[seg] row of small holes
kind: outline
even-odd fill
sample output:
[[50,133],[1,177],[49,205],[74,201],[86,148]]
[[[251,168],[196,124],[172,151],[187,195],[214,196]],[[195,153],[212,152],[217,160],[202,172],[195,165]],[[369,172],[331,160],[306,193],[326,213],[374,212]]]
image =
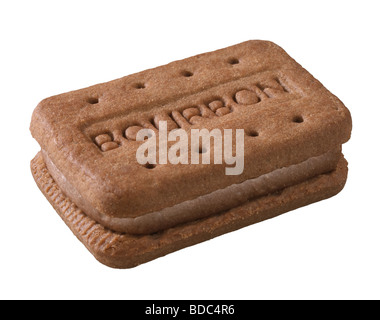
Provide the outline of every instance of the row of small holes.
[[[99,99],[95,97],[92,97],[88,98],[87,102],[91,104],[97,104],[99,101]],[[189,77],[193,76],[193,74],[192,72],[187,70],[183,70],[181,73],[181,75],[185,77]],[[229,58],[227,61],[229,64],[234,65],[239,63],[239,60],[236,58]],[[143,89],[145,88],[145,84],[141,82],[134,84],[134,88],[139,89]]]
[[[299,124],[304,122],[304,120],[302,116],[294,116],[292,120],[292,122],[297,123]],[[251,131],[246,131],[246,134],[251,137],[255,137],[259,136],[259,133],[258,132],[254,130],[249,130]]]
[[[181,75],[185,77],[189,77],[193,76],[193,73],[189,71],[185,70],[181,72]],[[304,119],[300,116],[296,116],[292,119],[294,123],[302,123]],[[232,65],[240,63],[238,62],[240,61],[236,58],[229,58],[228,63]],[[250,131],[246,134],[251,137],[256,137],[260,134],[256,131]],[[141,89],[145,88],[145,84],[140,82],[141,83],[137,83],[133,86],[137,89]],[[96,104],[100,101],[99,100],[98,98],[89,98],[88,101],[91,104]],[[157,166],[154,164],[147,164],[146,163],[145,168],[149,169],[153,169]],[[207,150],[201,146],[197,152],[202,153],[207,152]]]
[[[180,74],[185,77],[189,77],[193,76],[193,74],[192,72],[187,70],[182,70]],[[238,62],[240,61],[236,58],[230,58],[229,60],[228,58],[228,63],[232,65],[240,63]],[[145,84],[143,83],[137,83],[133,86],[137,89],[141,89],[145,88]]]
[[[259,133],[257,131],[253,130],[246,130],[245,132],[247,136],[254,137],[260,136],[259,135]],[[295,123],[299,124],[304,122],[304,120],[302,116],[298,115],[292,118],[292,122]],[[200,147],[199,153],[202,153],[208,151],[201,148]],[[102,147],[96,139],[95,138],[95,143],[100,147]],[[110,134],[108,133],[107,133],[109,137],[111,137],[111,141],[113,141],[113,140]],[[129,138],[125,137],[123,138],[127,138],[127,139]],[[153,124],[153,121],[152,122]]]
[[[259,136],[259,133],[256,131],[252,130],[250,131],[246,131],[246,134],[251,137],[255,137]],[[304,122],[303,117],[301,116],[295,116],[292,121],[295,123],[300,123]],[[198,152],[199,153],[201,154],[206,152],[209,151],[205,148],[201,146],[200,145]],[[143,166],[148,169],[152,169],[156,167],[156,165],[154,164],[147,164]]]

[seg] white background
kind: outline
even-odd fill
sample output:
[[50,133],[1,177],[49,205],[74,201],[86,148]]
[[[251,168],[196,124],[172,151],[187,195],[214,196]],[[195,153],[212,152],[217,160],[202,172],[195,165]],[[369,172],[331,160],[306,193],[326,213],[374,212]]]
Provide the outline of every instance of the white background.
[[[5,299],[380,299],[380,290],[379,141],[380,135],[379,66],[379,1],[268,1],[147,1],[2,1],[0,5],[1,171],[0,298]],[[343,191],[335,197],[171,254],[133,269],[117,270],[106,267],[97,262],[64,224],[37,187],[30,172],[29,162],[40,149],[29,133],[31,113],[39,101],[46,97],[99,83],[197,54],[229,46],[250,39],[271,40],[282,47],[345,103],[352,113],[353,123],[352,139],[342,149],[349,163],[349,178]]]

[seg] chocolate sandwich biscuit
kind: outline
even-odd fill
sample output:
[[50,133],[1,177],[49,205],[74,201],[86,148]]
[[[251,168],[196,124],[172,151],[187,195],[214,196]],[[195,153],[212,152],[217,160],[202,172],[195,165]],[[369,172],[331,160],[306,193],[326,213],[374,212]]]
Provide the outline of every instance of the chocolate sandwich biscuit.
[[[341,145],[351,137],[351,117],[347,108],[282,49],[273,43],[265,41],[249,41],[231,47],[195,56],[98,85],[48,98],[42,101],[34,111],[31,124],[32,135],[40,144],[41,150],[32,162],[32,173],[39,187],[72,231],[98,260],[111,267],[124,268],[133,267],[166,254],[288,211],[335,195],[344,187],[347,174],[347,164],[341,152]],[[148,129],[158,136],[161,122],[165,122],[168,131],[182,129],[190,138],[192,130],[244,130],[244,169],[239,175],[225,175],[227,164],[169,163],[140,164],[136,158],[137,149],[145,142],[137,138],[141,129]],[[197,150],[214,157],[216,150],[210,147]]]

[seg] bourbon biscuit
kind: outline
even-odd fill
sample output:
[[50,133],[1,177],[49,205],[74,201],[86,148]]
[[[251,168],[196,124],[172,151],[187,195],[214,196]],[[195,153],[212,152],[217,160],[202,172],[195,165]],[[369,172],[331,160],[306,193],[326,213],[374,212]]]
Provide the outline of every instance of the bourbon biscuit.
[[[43,149],[32,162],[33,173],[42,191],[73,231],[97,258],[107,264],[118,267],[133,266],[206,239],[328,197],[339,191],[344,184],[347,169],[341,153],[341,145],[349,140],[352,126],[350,113],[343,103],[295,61],[280,47],[269,41],[249,41],[224,49],[202,54],[118,79],[45,99],[37,107],[32,115],[31,133]],[[136,154],[143,141],[138,141],[137,134],[142,128],[158,134],[162,120],[169,131],[181,129],[190,137],[192,130],[244,130],[244,169],[240,175],[225,175],[227,163],[203,165],[192,163],[185,164],[159,163],[144,165],[136,161]],[[140,238],[145,247],[152,246],[140,255],[126,244],[117,249],[116,260],[110,256],[112,250],[100,251],[87,242],[88,238],[66,218],[67,214],[45,189],[46,185],[53,186],[87,222],[111,234],[113,239],[128,238],[132,242]],[[146,241],[153,234],[167,244],[158,250],[157,243]],[[187,236],[178,242],[169,236],[175,230]],[[205,224],[214,231],[207,235],[199,233],[197,228],[203,229]],[[237,212],[241,220],[234,222],[226,217]],[[200,147],[198,153],[213,152]],[[268,201],[282,198],[271,206]],[[272,198],[280,192],[281,198]],[[252,216],[252,207],[256,213]]]

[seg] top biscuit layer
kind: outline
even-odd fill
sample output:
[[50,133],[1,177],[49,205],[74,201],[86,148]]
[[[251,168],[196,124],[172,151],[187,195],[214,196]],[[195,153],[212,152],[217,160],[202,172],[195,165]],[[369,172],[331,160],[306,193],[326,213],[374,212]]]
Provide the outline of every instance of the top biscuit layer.
[[[351,116],[342,103],[278,46],[267,41],[249,41],[231,47],[203,54],[131,75],[106,83],[48,98],[42,101],[34,111],[31,124],[32,134],[68,182],[100,212],[111,217],[135,217],[183,202],[289,165],[299,163],[311,157],[320,155],[347,141],[351,131]],[[159,120],[168,120],[168,130],[181,127],[186,130],[195,128],[244,129],[246,133],[245,140],[245,171],[239,176],[225,176],[225,165],[184,165],[160,164],[152,169],[139,165],[136,160],[136,151],[141,142],[135,141],[136,132],[143,127],[156,130]]]

